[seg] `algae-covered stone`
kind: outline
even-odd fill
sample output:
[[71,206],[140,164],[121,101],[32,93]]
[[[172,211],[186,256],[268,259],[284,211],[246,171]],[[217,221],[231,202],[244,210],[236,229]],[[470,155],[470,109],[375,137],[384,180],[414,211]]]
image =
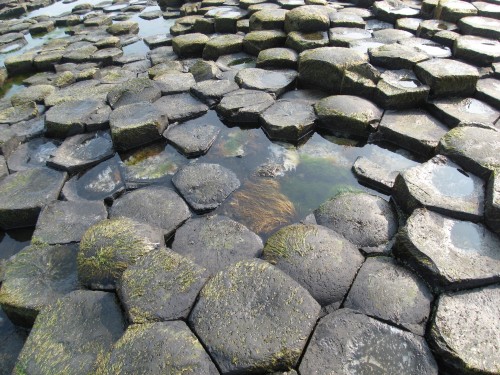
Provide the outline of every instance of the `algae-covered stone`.
[[398,329],[374,319],[348,309],[341,309],[326,316],[319,321],[299,368],[300,374],[305,375],[319,374],[327,372],[341,375],[378,372],[389,374],[398,374],[417,375],[421,374],[438,375],[438,368],[431,352],[423,338],[409,332]]
[[288,34],[285,44],[287,47],[292,49],[300,53],[301,52],[309,49],[313,49],[322,47],[326,47],[330,44],[328,33],[323,31],[314,32],[308,33],[296,31],[293,31]]
[[484,212],[484,182],[475,175],[465,172],[457,165],[444,156],[439,155],[423,164],[406,170],[398,175],[395,182],[393,195],[396,200],[406,212],[411,213],[415,208],[422,207],[458,219],[465,220],[478,221],[482,219]]
[[183,121],[201,116],[208,111],[208,106],[193,97],[188,93],[181,93],[179,94],[169,95],[161,98],[154,103],[155,107],[162,113],[166,115],[171,123]]
[[38,316],[34,326],[18,359],[13,374],[17,375],[34,374],[52,374],[63,373],[69,375],[87,374],[95,371],[98,364],[102,361],[113,345],[122,335],[126,326],[121,311],[114,294],[97,291],[85,291],[81,290],[70,293],[42,311]]
[[98,375],[110,375],[119,373],[125,375],[141,374],[146,375],[169,374],[180,374],[219,375],[218,371],[201,344],[185,323],[181,321],[133,325],[128,328],[122,337],[118,340],[97,372]]
[[412,69],[416,64],[429,59],[429,56],[425,53],[416,49],[416,48],[409,46],[405,46],[397,43],[393,43],[374,48],[370,48],[368,51],[371,63],[377,66],[390,69]]
[[240,35],[227,34],[223,35],[217,36],[211,39],[205,44],[202,55],[204,59],[209,60],[217,60],[220,56],[228,54],[235,53],[242,51],[243,47],[243,37]]
[[209,40],[209,37],[203,34],[199,33],[190,33],[192,34],[181,35],[177,36],[172,39],[172,44],[173,50],[180,58],[195,57],[201,57],[203,53],[205,46]]
[[86,202],[64,201],[56,201],[44,207],[39,216],[33,238],[39,241],[50,244],[62,244],[75,242],[79,242],[87,229],[98,222],[107,218],[107,211],[103,202]]
[[434,351],[440,357],[443,367],[453,373],[472,373],[495,374],[499,373],[498,346],[498,339],[500,332],[500,323],[498,317],[500,313],[500,287],[498,285],[489,287],[450,294],[444,294],[440,296],[430,329],[429,342]]
[[24,104],[19,105],[0,110],[0,124],[13,124],[22,121],[26,121],[36,117],[39,113],[38,109],[35,102],[29,102]]
[[108,93],[107,100],[113,109],[117,108],[124,105],[142,102],[153,102],[161,97],[161,92],[157,85],[152,81],[146,78],[136,78],[117,86]]
[[6,313],[15,324],[29,327],[33,324],[38,313],[47,306],[53,305],[58,298],[79,288],[76,269],[76,263],[77,245],[59,245],[53,246],[38,242],[34,242],[29,246],[23,249],[6,263],[4,271],[4,277],[0,294],[0,303]]
[[213,125],[207,124],[186,123],[184,124],[176,125],[168,128],[163,134],[166,139],[178,149],[181,153],[187,157],[194,157],[204,155],[210,148],[215,141],[220,131],[220,129]]
[[398,219],[395,211],[389,203],[380,197],[365,193],[348,193],[341,194],[322,204],[314,213],[318,224],[323,225],[333,230],[342,235],[353,243],[362,248],[366,247],[371,248],[383,246],[395,235],[398,229]]
[[312,330],[320,311],[320,307],[305,289],[292,279],[268,263],[256,259],[239,262],[218,273],[210,279],[200,293],[199,299],[190,316],[190,323],[223,374],[253,372],[268,372],[288,369],[296,365],[309,335]]
[[500,236],[500,170],[495,170],[491,175],[488,184],[486,192],[485,217],[485,221],[488,226],[495,232]]
[[115,23],[109,26],[106,30],[109,34],[114,35],[137,34],[139,31],[139,26],[137,22],[127,21],[123,21],[125,22],[121,22]]
[[121,197],[115,201],[110,211],[110,217],[127,217],[154,227],[160,228],[166,238],[170,237],[179,226],[191,216],[188,207],[179,195],[169,188],[161,186],[152,186],[133,191]]
[[318,303],[328,311],[332,311],[338,308],[342,302],[359,268],[363,264],[364,258],[354,245],[335,232],[325,227],[317,225],[293,224],[277,231],[268,239],[263,252],[263,258],[287,274],[308,290]]
[[196,82],[200,82],[201,81],[217,79],[221,78],[222,73],[216,63],[212,61],[198,60],[194,65],[189,68],[190,73],[192,74]]
[[12,375],[12,372],[19,354],[23,347],[27,336],[27,333],[14,325],[0,308],[0,363],[2,363],[2,367],[0,370],[0,375]]
[[278,96],[291,89],[295,82],[295,79],[297,75],[296,71],[290,70],[272,71],[256,68],[247,68],[239,71],[236,75],[235,80],[242,88],[260,90],[277,95]]
[[287,48],[270,48],[262,51],[258,54],[256,63],[256,67],[261,68],[267,68],[290,69],[295,69],[297,65],[298,58],[298,54],[294,50]]
[[190,260],[172,251],[160,249],[142,256],[137,262],[126,269],[118,283],[118,291],[121,301],[124,306],[130,322],[135,323],[142,323],[181,319],[187,318],[199,292],[207,280],[209,275],[207,271]]
[[307,32],[326,31],[330,25],[330,20],[327,9],[326,7],[309,5],[298,7],[286,13],[284,27],[286,32],[297,31]]
[[30,102],[43,103],[44,99],[49,95],[55,92],[56,88],[51,85],[33,85],[28,88],[26,88],[14,94],[11,98],[11,102],[13,106],[16,106],[26,104]]
[[470,16],[459,19],[458,26],[463,34],[468,34],[488,38],[488,39],[499,40],[500,38],[500,20],[492,18],[487,17],[475,16]]
[[413,71],[402,69],[403,70],[387,71],[382,73],[376,87],[374,100],[384,108],[398,109],[413,108],[422,106],[425,102],[429,94],[430,87],[419,81]]
[[194,163],[183,167],[175,174],[172,180],[173,183],[180,193],[192,208],[197,212],[202,212],[212,210],[216,208],[235,190],[240,186],[240,182],[236,175],[230,170],[217,164],[201,163]]
[[398,235],[394,253],[403,262],[407,264],[426,280],[431,287],[436,290],[454,290],[475,287],[500,281],[500,255],[497,251],[500,247],[500,239],[482,225],[453,219],[422,209],[417,209],[410,217],[406,225]]
[[249,27],[251,31],[264,30],[280,30],[284,29],[285,16],[288,11],[284,9],[262,9],[252,14],[249,21]]
[[178,229],[172,247],[174,251],[194,261],[194,262],[207,269],[211,275],[230,265],[244,259],[259,257],[262,251],[263,246],[261,238],[248,229],[243,225],[227,217],[219,215],[193,219]]
[[283,47],[285,43],[287,35],[286,33],[280,30],[263,30],[259,31],[252,31],[246,34],[243,40],[243,50],[249,54],[257,56],[261,51],[266,49],[279,47]]
[[42,207],[57,199],[64,183],[67,177],[66,173],[56,171],[45,168],[34,168],[12,174],[8,176],[0,182],[0,227],[3,229],[26,227],[34,226]]
[[457,98],[453,97],[433,100],[428,103],[428,110],[434,115],[450,127],[454,127],[462,123],[478,123],[492,126],[500,117],[500,111],[479,100],[472,98]]
[[257,123],[259,118],[259,114],[274,103],[274,99],[270,94],[257,90],[240,89],[229,93],[225,95],[217,107],[217,111],[227,120],[232,122]]
[[189,91],[190,89],[196,82],[192,74],[190,73],[177,73],[169,72],[165,74],[157,75],[154,79],[155,82],[160,89],[163,95],[175,94]]
[[77,259],[78,265],[78,278],[81,283],[91,289],[114,290],[116,283],[126,268],[134,263],[142,256],[151,251],[155,251],[164,246],[164,238],[162,232],[144,223],[138,222],[128,218],[121,217],[102,221],[90,227],[85,233],[81,241]]
[[34,168],[45,167],[52,153],[56,151],[60,144],[60,142],[56,140],[40,137],[41,138],[36,138],[22,144],[8,157],[7,162],[9,169],[11,173]]
[[394,324],[405,328],[418,335],[424,335],[428,318],[430,314],[431,304],[433,298],[432,294],[422,280],[410,271],[399,264],[389,257],[373,257],[367,259],[356,276],[355,280],[344,303],[344,307],[358,311],[365,314]]

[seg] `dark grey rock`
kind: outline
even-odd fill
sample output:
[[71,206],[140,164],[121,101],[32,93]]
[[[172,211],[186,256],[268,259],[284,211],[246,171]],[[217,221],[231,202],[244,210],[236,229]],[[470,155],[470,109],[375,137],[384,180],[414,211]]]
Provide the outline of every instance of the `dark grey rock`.
[[79,242],[87,229],[94,224],[107,218],[108,214],[103,202],[92,202],[54,201],[43,208],[38,219],[33,237],[34,240],[49,244],[64,244],[74,242]]
[[500,185],[499,172],[494,170],[491,175],[488,184],[486,192],[485,217],[485,221],[488,226],[498,235],[500,235]]
[[233,81],[227,80],[206,80],[198,83],[191,87],[191,93],[208,105],[211,106],[218,104],[225,94],[238,90],[239,86]]
[[243,40],[243,47],[244,51],[251,55],[257,56],[261,51],[266,49],[279,47],[283,47],[285,43],[287,35],[286,33],[280,30],[263,30],[259,31],[252,31],[246,34]]
[[78,273],[78,279],[85,286],[91,289],[114,290],[117,282],[127,267],[133,264],[142,256],[152,251],[157,251],[164,246],[164,237],[161,231],[146,224],[124,217],[120,217],[101,221],[89,228],[82,237],[77,259]]
[[30,246],[24,248],[6,263],[4,270],[4,277],[0,294],[0,303],[4,311],[15,324],[28,327],[32,326],[38,313],[43,309],[55,303],[58,298],[80,288],[77,279],[76,265],[77,245],[59,245],[53,246],[38,242],[34,243]]
[[309,32],[324,31],[328,30],[330,23],[330,19],[326,8],[321,6],[309,5],[298,7],[286,13],[285,18],[284,27],[286,32],[296,31]]
[[159,111],[166,115],[171,123],[184,121],[201,116],[208,111],[208,107],[188,93],[180,93],[182,94],[177,94],[165,96],[156,101],[154,104]]
[[94,372],[98,364],[109,351],[114,343],[122,336],[126,326],[121,311],[114,294],[96,291],[82,291],[73,292],[62,298],[56,303],[43,310],[39,315],[16,364],[13,374],[19,375],[40,373],[41,369],[45,369],[49,373],[68,372],[68,368],[72,369],[70,373],[85,373]]
[[16,327],[8,318],[0,307],[0,359],[2,362],[2,368],[0,371],[0,375],[11,375],[15,365],[18,356],[24,345],[27,335],[23,330]]
[[369,373],[375,371],[381,371],[385,373],[404,373],[409,375],[426,374],[438,375],[438,367],[425,341],[422,337],[413,334],[393,327],[374,319],[348,309],[341,309],[322,318],[316,328],[299,368],[300,374],[305,375],[319,374],[326,371],[337,374]]
[[9,174],[9,171],[4,157],[2,156],[0,156],[0,181]]
[[154,80],[161,91],[163,95],[175,94],[189,91],[190,89],[196,82],[192,74],[190,73],[177,73],[169,72],[169,73],[158,75],[154,79]]
[[260,113],[273,104],[274,100],[270,94],[257,90],[240,89],[225,95],[217,107],[217,111],[228,121],[232,122],[253,123],[257,123],[259,118]]
[[202,55],[204,59],[209,60],[217,60],[220,56],[228,54],[235,53],[242,51],[243,47],[243,36],[239,35],[229,34],[217,36],[211,39],[205,44]]
[[500,20],[492,18],[487,17],[475,16],[468,16],[470,17],[465,17],[459,20],[458,25],[463,34],[468,34],[483,37],[490,39],[496,40],[500,39]]
[[13,131],[9,125],[4,124],[0,124],[0,154],[8,158],[18,147],[22,139]]
[[10,129],[20,138],[22,142],[28,141],[34,138],[43,136],[45,132],[45,120],[44,116],[40,116],[31,120],[19,122],[10,126]]
[[16,173],[8,176],[0,182],[0,227],[3,229],[26,227],[34,226],[42,207],[57,199],[64,183],[67,177],[66,173],[54,171],[47,168],[36,168]]
[[[496,108],[500,108],[500,80],[493,78],[485,78],[478,80],[476,87],[476,96],[477,98],[486,102]],[[499,44],[500,47],[500,41]]]
[[293,69],[297,68],[298,54],[294,50],[287,48],[272,48],[261,51],[259,54],[256,61],[256,67],[261,68]]
[[394,253],[403,262],[407,264],[426,280],[431,287],[438,291],[464,289],[497,282],[500,280],[500,256],[497,251],[500,245],[500,239],[482,225],[453,219],[422,209],[417,209],[410,217],[406,225],[398,235]]
[[20,145],[8,158],[7,162],[10,172],[16,172],[33,168],[37,168],[44,167],[52,154],[52,153],[56,151],[60,144],[60,142],[54,140],[43,138],[37,138]]
[[181,58],[194,57],[201,57],[203,53],[205,46],[209,40],[209,37],[203,34],[199,33],[193,33],[189,34],[176,36],[172,39],[172,45],[174,53]]
[[172,180],[173,183],[183,197],[196,212],[202,212],[212,210],[216,208],[235,190],[240,186],[240,182],[234,173],[228,169],[217,164],[201,163],[193,163],[182,168],[175,174]]
[[112,90],[111,90],[107,96],[107,100],[113,109],[117,108],[124,105],[142,102],[153,102],[161,97],[161,92],[157,85],[152,81],[146,78],[136,78],[117,86]]
[[43,103],[45,98],[56,91],[55,87],[51,85],[33,85],[28,88],[26,88],[14,94],[11,98],[11,102],[13,106],[17,106],[27,104],[30,102]]
[[110,210],[110,218],[119,217],[127,217],[132,219],[161,229],[166,238],[170,237],[179,226],[183,223],[191,216],[187,205],[180,197],[177,193],[170,189],[162,186],[150,186],[130,192],[116,200]]
[[458,36],[453,45],[453,52],[455,57],[459,59],[464,60],[473,64],[481,66],[488,66],[500,59],[500,42],[495,40],[488,39],[470,35]]
[[190,323],[223,374],[252,371],[257,372],[267,372],[287,369],[296,365],[310,333],[319,314],[320,308],[308,292],[292,279],[266,262],[257,259],[238,262],[213,276],[201,291],[199,299],[190,316]]
[[35,102],[29,102],[22,105],[14,106],[1,110],[0,111],[0,124],[13,124],[21,121],[25,121],[29,120],[38,116],[39,112],[37,106]]
[[431,113],[442,121],[447,125],[451,127],[455,127],[460,123],[480,123],[488,125],[494,125],[500,117],[500,111],[479,100],[472,98],[447,98],[433,100],[428,103],[428,108]]
[[210,148],[216,139],[220,131],[220,129],[213,125],[207,124],[186,123],[186,124],[177,125],[169,127],[163,134],[166,139],[184,155],[187,157],[194,157],[204,155]]
[[413,71],[409,70],[388,70],[381,74],[380,79],[377,84],[374,100],[384,108],[389,109],[400,109],[420,107],[425,103],[430,91],[430,87],[419,81]]

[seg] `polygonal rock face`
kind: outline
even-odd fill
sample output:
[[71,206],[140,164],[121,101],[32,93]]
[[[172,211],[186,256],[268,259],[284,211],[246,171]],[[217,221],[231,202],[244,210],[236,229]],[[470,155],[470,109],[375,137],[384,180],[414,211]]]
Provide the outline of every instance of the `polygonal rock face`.
[[410,217],[406,225],[398,235],[396,246],[394,250],[396,256],[403,262],[409,264],[411,268],[415,270],[436,290],[455,290],[459,288],[468,288],[487,284],[500,280],[500,255],[497,251],[500,247],[500,240],[482,225],[469,222],[456,220],[422,209],[417,209]]
[[122,337],[116,343],[98,371],[101,375],[111,375],[119,373],[124,375],[147,374],[193,374],[218,375],[219,373],[200,343],[184,322],[180,321],[156,323],[134,325],[130,326]]
[[295,71],[290,70],[280,71],[272,71],[256,68],[247,68],[239,71],[234,80],[243,88],[260,90],[275,94],[277,96],[290,89],[294,82],[297,75]]
[[231,92],[239,89],[239,87],[234,81],[226,80],[207,80],[198,83],[191,88],[191,92],[197,97],[208,105],[211,106],[218,104],[224,95]]
[[230,93],[225,96],[217,107],[217,111],[227,120],[233,122],[243,122],[247,123],[254,122],[258,122],[259,114],[274,103],[273,97],[269,94],[261,91],[241,89]]
[[52,304],[60,297],[79,288],[76,271],[77,245],[51,246],[42,243],[38,243],[27,247],[15,255],[6,265],[4,278],[0,295],[0,301],[4,310],[14,323],[26,326],[31,326],[40,310]]
[[13,373],[17,375],[30,374],[39,374],[43,369],[47,374],[68,373],[93,373],[96,369],[97,365],[109,351],[114,343],[121,337],[125,329],[125,322],[115,296],[111,293],[96,291],[76,291],[60,299],[40,313],[28,339],[19,357]]
[[287,369],[296,365],[320,311],[320,307],[303,287],[268,263],[261,260],[251,260],[240,262],[216,274],[204,287],[190,317],[190,322],[223,374],[253,371],[258,372],[268,372]]
[[500,234],[500,171],[494,171],[491,175],[488,183],[486,195],[485,220],[488,226],[494,231],[498,234]]
[[169,72],[164,74],[158,75],[154,78],[154,80],[162,92],[163,95],[166,95],[180,93],[188,91],[196,82],[192,74],[190,73],[177,73]]
[[386,201],[379,197],[365,193],[344,193],[322,204],[314,213],[318,224],[323,225],[335,231],[360,247],[377,247],[383,245],[389,241],[397,231],[398,227],[397,216],[390,204]]
[[[11,155],[7,157],[8,168],[11,173],[25,170],[35,168],[45,167],[52,154],[56,152],[61,143],[57,140],[40,137],[21,144]],[[5,148],[4,153],[5,155]]]
[[259,257],[262,251],[263,244],[261,238],[241,224],[224,216],[215,215],[194,219],[189,221],[177,230],[174,241],[171,248],[178,253],[193,260],[194,262],[207,269],[211,275],[212,274],[219,271],[225,267],[244,259]]
[[438,155],[424,164],[409,169],[399,174],[394,185],[394,197],[404,210],[410,213],[416,208],[423,207],[458,219],[478,221],[482,218],[484,211],[484,182],[478,177],[472,174],[464,172],[460,167],[442,155]]
[[185,220],[187,220],[190,216],[189,208],[179,195],[172,190],[168,188],[160,186],[152,186],[133,191],[121,197],[115,201],[110,211],[110,218],[117,217],[127,217],[137,221],[142,222],[161,229],[167,239]]
[[342,375],[355,374],[367,374],[374,373],[418,375],[422,374],[437,375],[438,371],[437,365],[424,339],[409,332],[403,331],[361,314],[347,309],[341,309],[322,318],[315,330],[299,369],[302,375],[329,373]]
[[429,57],[426,53],[422,52],[411,46],[405,46],[397,43],[393,43],[374,48],[370,48],[368,51],[370,58],[370,62],[374,65],[390,69],[413,69],[415,64],[429,59]]
[[424,335],[427,321],[430,313],[431,303],[433,298],[431,293],[423,281],[410,271],[396,263],[391,257],[373,257],[367,259],[358,273],[344,304],[345,308],[353,309],[368,315],[380,318],[385,321],[390,321],[396,325],[402,326],[419,335]]
[[193,304],[199,292],[205,283],[209,275],[206,270],[180,255],[169,250],[160,249],[142,256],[136,263],[125,270],[118,284],[118,292],[129,318],[132,323],[142,323],[187,318]]
[[469,34],[486,38],[496,40],[500,39],[500,20],[492,18],[486,17],[472,16],[462,18],[458,23],[458,26],[464,34]]
[[118,279],[128,266],[135,263],[137,259],[151,251],[156,250],[164,246],[164,239],[162,233],[146,224],[137,222],[128,218],[117,218],[108,220],[104,220],[90,227],[84,235],[80,243],[80,249],[78,255],[78,277],[81,283],[92,289],[100,289],[113,290]]
[[41,209],[45,205],[57,199],[67,176],[65,172],[59,172],[46,168],[35,168],[13,174],[6,177],[0,184],[0,227],[5,229],[34,226],[36,222]]
[[160,98],[161,94],[160,90],[154,82],[146,78],[136,78],[121,84],[112,89],[107,95],[107,100],[113,109],[117,108],[121,106],[141,102],[152,102]]
[[493,374],[498,373],[499,368],[498,357],[498,338],[500,334],[500,322],[498,318],[500,314],[500,288],[495,286],[450,294],[442,294],[438,302],[437,311],[432,322],[430,333],[430,343],[437,354],[441,356],[444,366],[452,372],[459,373],[471,372]]
[[492,126],[498,119],[500,115],[499,111],[485,103],[479,100],[472,98],[448,98],[444,99],[437,99],[429,102],[429,111],[450,127],[454,127],[458,125],[462,122],[466,123],[469,122],[478,123]]
[[294,224],[281,229],[268,238],[262,257],[286,273],[308,290],[315,299],[324,307],[331,311],[339,307],[364,259],[355,246],[330,229],[317,225]]
[[315,32],[328,30],[330,24],[330,20],[326,8],[317,6],[303,6],[294,9],[286,13],[284,26],[287,33],[292,31]]
[[23,347],[26,339],[27,333],[12,324],[0,307],[0,360],[2,364],[2,371],[0,374],[5,375],[11,375],[19,354]]
[[193,157],[205,154],[215,141],[220,131],[220,129],[215,126],[208,124],[185,123],[185,124],[170,127],[164,132],[164,137],[171,143],[184,155],[188,157]]
[[423,105],[428,96],[430,88],[418,80],[413,71],[402,69],[403,70],[387,71],[381,74],[380,79],[377,84],[375,95],[375,101],[380,104],[383,108],[401,109],[418,107]]
[[182,93],[180,94],[169,95],[161,98],[154,103],[155,107],[161,112],[167,116],[170,122],[184,121],[189,119],[198,117],[204,114],[208,111],[208,107],[195,98],[194,98],[188,93]]
[[174,51],[180,58],[193,57],[201,57],[205,46],[209,39],[206,35],[199,33],[189,33],[191,34],[181,35],[177,36],[172,39],[172,46]]

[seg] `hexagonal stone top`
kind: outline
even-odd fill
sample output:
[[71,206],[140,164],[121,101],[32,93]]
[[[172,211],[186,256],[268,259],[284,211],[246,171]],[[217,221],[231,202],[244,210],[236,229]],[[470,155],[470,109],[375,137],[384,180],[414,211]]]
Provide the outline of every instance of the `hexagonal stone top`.
[[172,179],[173,183],[183,197],[196,212],[202,212],[212,210],[216,208],[235,190],[240,186],[240,182],[236,175],[228,169],[217,164],[201,163],[195,163],[185,166],[178,171]]
[[309,335],[312,330],[320,311],[320,307],[304,288],[292,279],[265,261],[254,259],[239,262],[216,274],[204,287],[190,317],[190,323],[223,374],[285,370],[296,365]]
[[291,88],[297,76],[297,72],[293,70],[272,71],[258,68],[247,68],[239,71],[235,77],[235,81],[243,88],[261,90],[279,96]]
[[302,375],[330,373],[342,375],[355,374],[369,374],[376,373],[418,375],[425,374],[438,375],[438,367],[424,339],[409,332],[403,331],[374,319],[348,309],[341,309],[330,314],[321,319],[313,335],[299,368]]
[[398,235],[394,253],[402,262],[406,263],[419,274],[436,290],[455,290],[459,288],[468,288],[500,281],[500,239],[482,225],[469,222],[452,219],[433,212],[418,208],[409,218],[406,225]]

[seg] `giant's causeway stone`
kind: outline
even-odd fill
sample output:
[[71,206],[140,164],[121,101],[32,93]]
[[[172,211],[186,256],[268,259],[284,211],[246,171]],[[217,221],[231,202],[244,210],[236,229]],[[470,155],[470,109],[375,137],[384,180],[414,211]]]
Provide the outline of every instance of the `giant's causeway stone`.
[[275,48],[271,48],[261,51],[258,55],[256,62],[256,68],[266,68],[289,69],[296,69],[297,65],[298,58],[298,54],[294,50],[287,48],[282,48],[279,47]]
[[15,151],[18,147],[21,141],[20,137],[16,134],[14,130],[12,130],[10,126],[6,124],[0,124],[0,154],[6,156],[4,157],[9,157],[10,154]]
[[405,328],[418,335],[424,335],[427,321],[430,313],[433,296],[423,281],[410,271],[397,263],[391,257],[372,257],[367,259],[356,276],[355,280],[344,303],[344,307],[358,311],[365,314],[394,324]]
[[28,103],[7,108],[0,111],[0,124],[13,124],[22,121],[26,121],[35,118],[39,113],[38,109],[35,102],[28,102]]
[[264,91],[278,96],[291,89],[294,84],[297,74],[294,70],[273,71],[257,68],[247,68],[239,71],[235,77],[235,81],[244,89],[251,89]]
[[220,131],[220,129],[213,125],[209,124],[204,124],[188,123],[190,122],[184,124],[176,125],[169,127],[163,134],[166,139],[184,155],[187,157],[194,157],[204,155],[210,148],[216,139]]
[[318,48],[323,47],[327,47],[330,43],[329,36],[327,32],[321,31],[310,33],[301,32],[297,31],[293,31],[288,34],[287,39],[285,43],[286,47],[298,52],[298,53],[302,52],[306,50]]
[[102,220],[89,228],[85,233],[81,241],[77,259],[78,265],[78,278],[81,283],[90,289],[114,290],[117,282],[125,269],[136,262],[140,257],[152,251],[156,251],[164,245],[164,238],[161,231],[146,224],[124,217]]
[[142,324],[129,326],[125,333],[114,345],[97,373],[101,375],[110,375],[118,373],[126,375],[142,374],[146,375],[163,374],[192,374],[219,375],[218,371],[201,344],[185,323],[181,321]]
[[498,317],[500,313],[500,289],[498,285],[489,287],[450,294],[441,295],[437,304],[437,309],[430,328],[430,345],[439,357],[442,365],[452,373],[465,373],[469,371],[473,373],[496,374],[499,368],[498,355],[498,339],[500,331],[500,323]]
[[0,307],[0,362],[2,363],[2,367],[0,370],[0,375],[11,375],[15,365],[18,356],[24,345],[27,335],[23,330],[15,326],[8,318]]
[[240,90],[233,91],[225,95],[217,107],[217,111],[227,120],[231,122],[257,123],[259,118],[259,114],[274,103],[274,99],[270,94],[257,90],[240,89]]
[[0,294],[0,303],[3,309],[13,322],[19,325],[30,327],[34,322],[37,315],[42,309],[53,304],[60,297],[79,288],[76,270],[76,263],[77,245],[60,245],[52,246],[44,243],[36,242],[20,251],[5,264],[4,277]]
[[500,39],[500,20],[492,18],[487,17],[475,16],[468,16],[470,17],[465,17],[459,20],[458,26],[463,33],[487,38],[489,39],[498,40]]
[[479,66],[489,66],[500,58],[500,41],[493,40],[470,35],[461,35],[454,41],[453,48],[454,56],[458,58]]
[[398,229],[398,219],[395,211],[388,202],[381,198],[367,193],[343,193],[322,204],[314,213],[317,223],[333,230],[342,235],[353,243],[369,252],[384,246],[396,233]]
[[310,5],[298,7],[286,13],[285,18],[284,27],[286,32],[297,31],[309,32],[324,31],[328,30],[330,24],[330,20],[327,9],[326,7]]
[[485,221],[488,226],[495,232],[500,236],[500,171],[497,170],[492,173],[489,180],[486,192],[485,217]]
[[26,88],[18,92],[11,97],[11,102],[13,106],[16,106],[26,104],[30,102],[43,103],[45,98],[56,91],[55,87],[51,85],[33,85],[28,88]]
[[160,186],[152,186],[136,190],[124,195],[115,201],[110,211],[110,217],[126,217],[151,225],[149,226],[160,228],[166,238],[170,237],[179,226],[190,217],[189,208],[179,195],[172,190],[168,188]]
[[211,107],[219,103],[223,96],[231,92],[239,89],[239,87],[234,81],[228,80],[207,80],[197,83],[191,87],[191,93],[201,100],[206,104]]
[[394,253],[402,262],[406,263],[419,274],[436,290],[453,290],[474,287],[500,281],[500,255],[498,251],[500,244],[500,239],[482,225],[450,218],[422,209],[417,209],[410,217],[406,225],[398,235]]
[[163,95],[167,95],[180,93],[189,91],[190,89],[196,82],[192,74],[190,73],[180,73],[168,72],[166,73],[155,76],[154,80],[161,91]]
[[214,215],[190,220],[177,230],[172,247],[174,251],[194,261],[194,262],[207,269],[210,274],[213,274],[228,266],[241,260],[258,257],[260,256],[263,248],[262,240],[253,232],[248,229],[243,225],[227,217],[219,215]]
[[209,40],[209,37],[203,34],[199,33],[189,33],[191,34],[181,35],[177,36],[172,39],[172,44],[173,50],[180,58],[195,57],[201,57],[203,53],[205,46]]
[[456,127],[460,122],[468,123],[466,122],[478,123],[492,126],[500,117],[500,111],[489,105],[481,101],[474,98],[446,98],[433,100],[428,103],[428,108],[431,113],[442,121],[447,125],[451,127]]
[[320,307],[305,289],[292,279],[265,261],[255,259],[239,262],[218,273],[210,279],[200,293],[199,299],[190,316],[190,322],[196,333],[219,368],[222,374],[253,372],[268,372],[287,369],[296,365],[312,330],[320,311]]
[[198,117],[204,114],[208,111],[208,106],[193,97],[188,93],[182,93],[165,96],[156,101],[154,104],[158,110],[167,116],[170,123],[179,122]]
[[242,51],[243,47],[243,36],[230,34],[223,35],[217,36],[211,39],[205,44],[202,55],[205,60],[217,60],[220,56],[238,52]]
[[121,276],[117,287],[119,296],[131,323],[142,323],[181,319],[187,318],[199,292],[207,280],[209,275],[207,271],[190,260],[170,250],[160,249],[140,257],[136,263],[128,267]]
[[318,303],[328,311],[333,311],[339,307],[349,289],[359,268],[363,264],[364,258],[354,245],[330,229],[317,225],[294,224],[283,228],[274,233],[268,240],[263,250],[263,258],[287,274],[308,290]]
[[46,205],[57,199],[67,177],[66,172],[60,172],[44,168],[34,168],[12,174],[4,178],[0,183],[0,227],[5,230],[6,229],[35,226],[40,210]]
[[[500,108],[500,80],[493,78],[485,78],[479,80],[476,89],[476,97],[490,104],[496,108]],[[499,44],[500,47],[500,41]]]
[[17,375],[30,374],[49,374],[64,373],[70,375],[95,372],[97,366],[111,349],[113,344],[121,337],[126,327],[120,307],[117,302],[114,294],[97,291],[82,291],[71,293],[63,297],[40,313],[21,353],[16,364],[13,374]]
[[283,30],[284,28],[285,16],[288,11],[285,9],[262,9],[252,14],[249,20],[249,28],[251,31],[264,30]]
[[61,143],[57,140],[40,137],[21,144],[17,148],[7,159],[9,170],[12,173],[33,168],[45,167],[52,154],[57,150]]
[[287,37],[286,33],[280,30],[261,30],[259,31],[252,31],[246,34],[243,40],[243,48],[246,53],[257,56],[261,51],[267,49],[272,48],[283,47],[285,43]]
[[380,79],[377,84],[375,92],[375,101],[381,105],[384,109],[402,109],[419,107],[424,105],[430,91],[430,87],[419,81],[413,71],[402,69],[393,71],[388,70],[381,74]]
[[107,94],[107,100],[113,109],[117,108],[124,105],[142,102],[153,102],[161,97],[161,92],[157,85],[152,81],[146,78],[136,78],[116,86]]
[[300,375],[310,375],[324,373],[332,373],[341,375],[379,373],[417,375],[421,374],[438,375],[438,367],[423,337],[398,329],[362,314],[348,309],[341,309],[326,316],[319,321],[299,368]]
[[416,64],[429,59],[429,57],[426,53],[422,52],[411,46],[406,46],[396,43],[392,43],[369,49],[368,52],[370,58],[370,62],[374,65],[389,69],[412,69]]

